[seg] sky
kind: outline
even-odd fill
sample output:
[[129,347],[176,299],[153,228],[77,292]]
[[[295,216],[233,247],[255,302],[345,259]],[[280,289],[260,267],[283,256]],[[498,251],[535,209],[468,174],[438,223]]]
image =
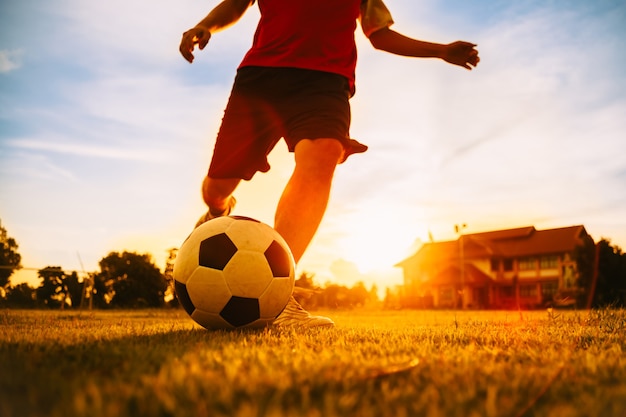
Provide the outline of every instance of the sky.
[[[615,245],[626,249],[626,54],[626,2],[615,0],[517,0],[385,0],[395,20],[392,29],[418,39],[442,43],[464,40],[476,43],[482,61],[473,72],[437,60],[400,57],[374,50],[358,28],[357,94],[352,98],[352,136],[370,147],[338,167],[327,214],[296,274],[311,273],[317,283],[335,282],[349,286],[359,281],[382,288],[402,283],[402,271],[393,265],[415,252],[423,242],[456,239],[455,225],[464,225],[463,234],[534,225],[538,229],[583,225],[594,239],[607,238]],[[251,43],[259,12],[253,5],[236,25],[215,35],[191,66],[178,54],[181,34],[202,19],[218,1],[111,0],[100,2],[77,0],[11,0],[0,2],[0,223],[18,243],[24,269],[13,275],[10,282],[38,284],[36,269],[57,265],[69,271],[98,271],[98,262],[114,250],[147,253],[163,268],[169,248],[179,247],[205,209],[199,192],[236,68]],[[277,200],[293,168],[293,159],[281,142],[270,156],[271,171],[241,185],[235,194],[239,202],[233,214],[254,217],[271,225]]]

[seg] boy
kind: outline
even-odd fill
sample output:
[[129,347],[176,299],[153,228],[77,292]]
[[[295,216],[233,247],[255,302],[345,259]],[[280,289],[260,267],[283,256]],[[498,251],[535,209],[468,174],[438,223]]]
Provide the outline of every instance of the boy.
[[[230,214],[235,204],[233,193],[241,180],[250,180],[256,172],[267,172],[270,168],[266,157],[282,137],[295,158],[295,168],[283,191],[276,210],[274,227],[288,243],[297,264],[314,236],[325,212],[329,197],[335,168],[352,154],[366,151],[368,147],[349,137],[350,117],[349,99],[355,92],[355,71],[357,55],[354,34],[359,20],[363,31],[375,48],[399,55],[412,57],[439,58],[449,63],[470,69],[478,64],[479,58],[474,44],[460,41],[445,45],[420,41],[406,37],[390,29],[394,21],[382,0],[223,0],[197,25],[183,34],[179,51],[191,64],[195,46],[204,49],[214,33],[235,23],[257,1],[261,14],[252,45],[239,66],[217,138],[210,166],[202,185],[202,196],[209,209],[196,226],[213,218]],[[285,310],[274,322],[276,326],[297,326],[310,327],[335,325],[330,318],[309,315],[292,297]]]

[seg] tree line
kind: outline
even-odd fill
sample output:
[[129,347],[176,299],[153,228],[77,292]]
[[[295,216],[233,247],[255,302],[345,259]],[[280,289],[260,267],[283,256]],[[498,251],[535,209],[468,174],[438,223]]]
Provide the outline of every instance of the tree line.
[[[111,252],[99,261],[100,271],[79,275],[76,271],[66,272],[59,266],[48,266],[38,271],[39,287],[33,287],[26,283],[11,285],[10,278],[13,272],[21,268],[21,256],[18,251],[19,245],[0,224],[0,308],[50,308],[54,309],[107,308],[150,308],[173,307],[178,306],[173,287],[173,267],[177,250],[171,248],[163,272],[156,266],[150,254],[140,254],[133,252]],[[578,286],[581,290],[578,306],[585,307],[626,306],[626,255],[619,247],[611,245],[609,240],[603,239],[596,243],[589,241],[578,248],[576,255],[579,271]],[[382,302],[378,297],[376,285],[368,290],[361,281],[351,287],[330,283],[320,286],[314,282],[314,275],[304,272],[297,278],[295,296],[305,308],[350,308],[366,306],[376,306],[384,308],[403,308],[402,303],[392,291],[388,290]]]
[[145,307],[158,308],[166,305],[165,297],[168,286],[167,278],[153,262],[149,254],[139,254],[131,252],[111,252],[99,262],[100,271],[88,274],[80,279],[76,271],[68,272],[57,266],[48,266],[37,272],[40,283],[36,288],[24,283],[13,286],[9,284],[3,287],[4,293],[0,300],[0,306],[11,308],[47,308],[51,309],[108,308],[140,308]]
[[[92,308],[102,309],[113,308],[157,308],[178,306],[173,287],[173,267],[178,249],[170,249],[163,272],[155,264],[150,254],[140,254],[133,252],[111,252],[99,261],[99,271],[80,275],[75,271],[69,272],[58,266],[48,266],[37,271],[40,282],[38,287],[33,287],[26,282],[11,286],[10,277],[14,271],[20,268],[21,258],[16,240],[8,236],[5,229],[0,226],[0,239],[2,243],[0,250],[0,263],[3,267],[0,271],[0,307],[9,308],[87,309]],[[368,291],[362,282],[351,288],[335,284],[327,284],[324,288],[313,284],[313,276],[305,272],[297,281],[310,291],[307,300],[308,304],[314,303],[315,307],[348,308],[378,302],[375,287]]]

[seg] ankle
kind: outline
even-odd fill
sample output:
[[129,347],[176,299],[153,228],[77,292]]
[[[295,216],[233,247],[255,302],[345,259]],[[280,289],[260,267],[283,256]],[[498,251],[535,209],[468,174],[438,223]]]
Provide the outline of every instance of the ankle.
[[212,216],[219,217],[225,215],[228,210],[228,206],[225,206],[225,208],[221,208],[209,207],[209,212]]
[[213,200],[209,203],[207,203],[209,210],[209,212],[211,215],[216,217],[223,216],[230,214],[230,213],[234,207],[236,202],[235,198],[231,195],[225,199],[219,201]]

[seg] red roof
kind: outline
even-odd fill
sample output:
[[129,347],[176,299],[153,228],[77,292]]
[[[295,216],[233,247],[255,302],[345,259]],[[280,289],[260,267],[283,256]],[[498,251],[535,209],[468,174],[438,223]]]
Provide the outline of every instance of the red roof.
[[423,245],[417,253],[395,265],[403,268],[407,264],[420,263],[436,263],[460,257],[463,250],[463,257],[467,259],[478,258],[508,258],[565,253],[571,252],[582,243],[582,239],[588,236],[583,225],[543,230],[536,230],[534,226],[464,235],[454,241],[434,242]]
[[573,226],[561,228],[542,230],[537,230],[533,227],[521,229],[513,229],[505,232],[518,232],[516,233],[506,233],[498,234],[498,232],[469,235],[469,239],[484,243],[493,250],[494,254],[504,257],[516,257],[545,254],[553,254],[571,252],[582,243],[581,239],[587,235],[583,226]]

